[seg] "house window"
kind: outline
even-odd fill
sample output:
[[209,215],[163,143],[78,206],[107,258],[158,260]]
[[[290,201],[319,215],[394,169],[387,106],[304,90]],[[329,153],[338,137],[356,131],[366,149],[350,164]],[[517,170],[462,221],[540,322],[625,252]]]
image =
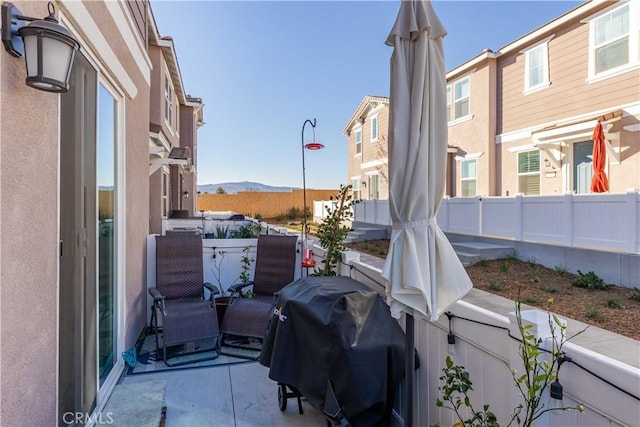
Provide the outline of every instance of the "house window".
[[471,160],[461,160],[461,197],[472,197],[476,196],[477,192],[476,188],[477,180],[477,162],[475,158]]
[[518,153],[518,191],[525,195],[540,195],[540,157],[539,150],[534,150]]
[[465,117],[470,114],[469,101],[470,103],[470,93],[469,88],[470,82],[468,76],[447,86],[447,117],[448,121],[454,121]]
[[162,174],[162,196],[161,194],[162,200],[161,199],[162,207],[162,217],[168,217],[168,208],[169,204],[168,191],[169,186],[168,183],[169,174],[163,171]]
[[538,45],[523,52],[525,56],[525,78],[524,89],[525,93],[532,90],[549,87],[548,51],[548,42],[546,41]]
[[378,117],[377,115],[372,117],[370,121],[371,125],[371,141],[374,142],[378,140]]
[[361,154],[362,150],[362,129],[359,129],[355,131],[355,153],[357,154]]
[[172,92],[170,82],[168,76],[165,75],[165,118],[170,125],[172,125],[173,107],[172,96]]
[[379,175],[377,174],[371,174],[373,175],[368,175],[368,184],[367,182],[368,193],[369,199],[379,199]]
[[352,181],[352,196],[353,200],[359,200],[362,198],[361,191],[361,179],[359,178],[353,178]]
[[[637,33],[638,24],[630,19],[630,6],[628,3],[620,7],[615,8],[600,16],[590,22],[590,76],[595,76],[630,64],[633,56],[637,60],[638,53],[631,47],[638,42],[634,40],[630,40],[630,34]],[[635,28],[630,31],[630,25]]]

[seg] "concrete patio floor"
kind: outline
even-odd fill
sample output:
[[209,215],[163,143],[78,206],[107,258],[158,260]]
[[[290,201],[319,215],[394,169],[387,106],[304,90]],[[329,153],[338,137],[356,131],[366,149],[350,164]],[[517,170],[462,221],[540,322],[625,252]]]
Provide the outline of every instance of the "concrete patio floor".
[[301,427],[326,426],[325,416],[303,399],[304,414],[299,414],[296,399],[289,399],[286,411],[280,411],[277,398],[277,383],[268,378],[268,369],[256,362],[249,363],[167,371],[146,374],[130,375],[123,377],[121,385],[154,380],[166,380],[166,387],[164,403],[167,408],[165,427],[203,427],[207,426],[224,427]]

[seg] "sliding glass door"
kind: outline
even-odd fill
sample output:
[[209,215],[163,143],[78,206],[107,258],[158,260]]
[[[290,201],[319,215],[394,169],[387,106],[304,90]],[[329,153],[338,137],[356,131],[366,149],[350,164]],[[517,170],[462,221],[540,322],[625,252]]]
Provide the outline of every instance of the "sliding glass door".
[[119,229],[118,200],[118,149],[120,137],[119,98],[100,80],[98,71],[83,54],[77,54],[70,80],[70,90],[60,97],[60,261],[59,284],[59,425],[73,424],[80,417],[85,420],[106,399],[109,386],[115,385],[119,332],[118,277],[118,248],[123,244],[117,239]]

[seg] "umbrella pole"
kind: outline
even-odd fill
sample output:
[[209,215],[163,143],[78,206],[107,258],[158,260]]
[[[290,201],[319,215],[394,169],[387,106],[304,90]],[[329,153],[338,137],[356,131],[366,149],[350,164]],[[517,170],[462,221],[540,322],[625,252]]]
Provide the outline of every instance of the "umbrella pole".
[[405,358],[405,382],[406,400],[404,421],[404,425],[408,427],[413,427],[413,409],[414,381],[415,365],[414,318],[410,313],[405,313],[405,345],[406,349]]

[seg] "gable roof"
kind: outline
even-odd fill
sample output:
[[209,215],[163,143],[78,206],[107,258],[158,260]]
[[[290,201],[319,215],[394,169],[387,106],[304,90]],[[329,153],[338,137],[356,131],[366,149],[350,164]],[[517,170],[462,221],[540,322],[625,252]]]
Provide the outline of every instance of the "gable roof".
[[372,108],[378,104],[389,104],[389,97],[374,96],[366,95],[360,103],[358,107],[353,114],[350,119],[343,131],[344,135],[349,135],[350,130],[357,120],[363,119],[366,115]]

